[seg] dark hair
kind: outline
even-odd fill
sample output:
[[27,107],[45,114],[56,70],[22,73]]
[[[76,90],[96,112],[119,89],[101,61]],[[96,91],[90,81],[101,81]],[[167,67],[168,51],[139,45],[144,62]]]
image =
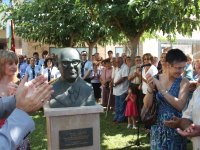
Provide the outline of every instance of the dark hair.
[[170,49],[166,55],[166,62],[169,62],[167,63],[172,64],[178,62],[187,62],[187,56],[183,53],[184,52],[179,49],[171,49],[171,51]]
[[34,55],[38,55],[39,57],[39,53],[38,52],[34,52],[33,55],[34,57]]
[[54,65],[53,58],[51,57],[47,57],[44,62],[44,66],[47,67],[47,64],[48,60],[51,60],[52,64],[53,67]]
[[106,53],[110,54],[108,53],[112,53],[113,55],[113,51],[111,50],[110,50]]
[[130,84],[128,88],[131,89],[132,93],[132,94],[136,94],[138,91],[138,86],[133,84]]
[[86,51],[82,51],[81,54],[82,56],[82,54],[86,54],[87,56],[87,52]]
[[42,55],[48,55],[48,51],[46,50],[45,49],[42,53]]
[[105,59],[102,61],[106,64],[107,63],[111,63],[109,58]]
[[141,56],[137,55],[137,56],[134,57],[136,58],[140,58],[141,60]]

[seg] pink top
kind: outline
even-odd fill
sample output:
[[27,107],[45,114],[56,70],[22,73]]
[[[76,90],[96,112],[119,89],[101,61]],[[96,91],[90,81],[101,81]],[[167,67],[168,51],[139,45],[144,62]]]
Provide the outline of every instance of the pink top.
[[104,68],[102,71],[101,75],[101,79],[104,81],[107,80],[111,80],[112,76],[112,68],[108,69]]

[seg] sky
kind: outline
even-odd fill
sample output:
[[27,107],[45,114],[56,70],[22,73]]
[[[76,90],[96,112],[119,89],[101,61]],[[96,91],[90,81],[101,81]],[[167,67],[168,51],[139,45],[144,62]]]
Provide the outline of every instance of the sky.
[[10,0],[3,0],[3,3],[9,4]]

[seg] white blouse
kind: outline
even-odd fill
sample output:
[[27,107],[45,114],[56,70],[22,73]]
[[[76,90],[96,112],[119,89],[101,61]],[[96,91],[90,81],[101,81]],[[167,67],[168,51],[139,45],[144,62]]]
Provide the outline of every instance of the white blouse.
[[[145,72],[145,68],[143,68],[142,72],[142,76],[145,80],[146,79],[146,75],[149,74],[152,76],[156,75],[158,72],[157,68],[153,65],[151,65],[151,67],[147,70],[149,71]],[[142,90],[143,94],[147,94],[148,84],[146,82],[142,81]]]
[[[54,79],[59,78],[61,76],[60,72],[57,67],[52,67],[51,69],[50,67],[51,76],[51,80]],[[47,79],[48,77],[48,69],[50,68],[43,68],[45,69],[41,69],[41,74],[45,76]]]
[[[182,118],[187,118],[193,121],[194,124],[199,125],[200,125],[200,112],[199,114],[200,106],[200,87],[198,87],[194,92],[187,109],[183,112],[183,114]],[[191,138],[191,140],[193,143],[193,150],[197,150],[200,149],[200,136],[195,137]]]

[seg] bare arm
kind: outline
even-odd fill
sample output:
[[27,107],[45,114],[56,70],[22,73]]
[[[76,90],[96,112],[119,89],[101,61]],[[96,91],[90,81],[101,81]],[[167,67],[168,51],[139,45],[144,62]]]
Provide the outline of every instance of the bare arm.
[[126,96],[125,101],[127,101],[129,97],[129,95],[127,95],[127,98]]
[[144,104],[144,107],[148,108],[151,107],[153,100],[153,90],[155,87],[155,85],[153,81],[153,77],[149,74],[145,77],[147,78],[147,82],[148,86],[149,86],[147,90],[147,94],[145,96],[143,100]]
[[128,80],[131,81],[136,77],[136,73],[134,71],[134,73],[128,76]]
[[147,93],[145,96],[143,100],[144,103],[144,107],[148,108],[151,107],[153,100],[153,90],[149,89],[148,88]]
[[142,82],[143,80],[146,84],[147,82],[147,80],[146,79],[142,77]]
[[164,97],[168,102],[169,103],[179,111],[183,111],[182,110],[184,107],[186,103],[188,97],[189,89],[189,81],[185,78],[184,77],[182,81],[181,81],[179,94],[178,97],[175,97],[173,96],[169,93],[168,93],[166,89],[164,89],[162,85],[161,85],[157,79],[154,79],[155,82],[158,89],[162,94]]
[[89,78],[89,76],[91,72],[91,70],[88,70],[85,74],[83,78],[84,80],[88,78]]
[[115,86],[116,86],[124,82],[127,78],[128,77],[124,77],[120,78],[116,83],[115,81]]

